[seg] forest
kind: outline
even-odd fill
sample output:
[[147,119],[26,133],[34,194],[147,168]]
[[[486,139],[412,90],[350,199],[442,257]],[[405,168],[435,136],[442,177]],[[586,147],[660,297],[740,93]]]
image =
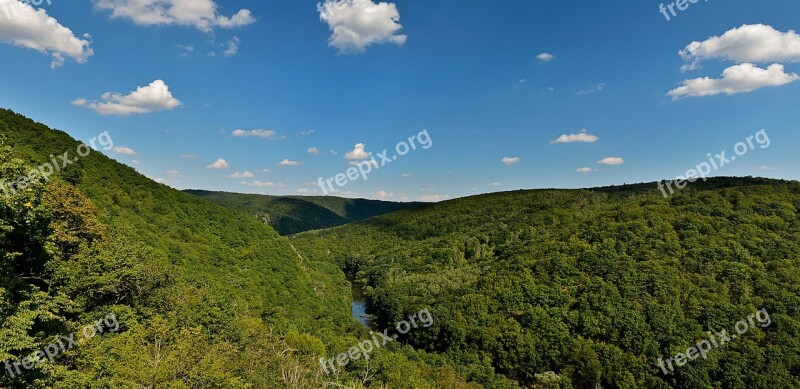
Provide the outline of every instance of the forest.
[[[436,319],[432,332],[410,333],[407,340],[414,347],[445,356],[462,367],[470,380],[493,388],[491,373],[499,374],[524,387],[623,388],[800,388],[800,275],[799,182],[722,177],[698,183],[667,199],[650,183],[584,190],[542,190],[506,192],[453,200],[422,208],[394,213],[326,230],[301,233],[290,238],[306,257],[336,264],[362,283],[380,328],[427,307]],[[664,375],[658,363],[709,337],[706,331],[733,330],[734,324],[762,309],[772,318],[770,326],[754,326],[747,333]]]
[[423,203],[409,202],[405,203],[362,199],[351,199],[329,196],[276,196],[252,194],[243,194],[224,192],[215,192],[199,190],[186,190],[185,192],[226,207],[253,215],[263,222],[271,226],[282,235],[290,235],[305,231],[328,228],[345,224],[396,211],[418,207]]
[[[0,387],[7,388],[323,388],[800,388],[800,270],[798,266],[800,182],[753,178],[713,178],[665,199],[652,183],[580,190],[537,190],[496,193],[413,207],[329,228],[309,224],[287,238],[262,220],[268,206],[233,196],[212,201],[159,184],[95,151],[51,178],[0,200]],[[7,181],[26,174],[30,168],[79,145],[73,138],[5,109],[0,114],[0,177]],[[389,328],[419,312],[430,312],[432,325],[411,330],[333,374],[326,374],[319,364],[374,336],[350,315],[350,287],[344,275],[352,275],[365,292],[378,329]],[[770,313],[771,325],[758,327],[665,375],[657,363],[708,337],[707,332],[734,328],[735,323],[762,309]],[[104,332],[16,374],[8,374],[6,363],[24,363],[49,346],[113,313],[119,330]],[[339,208],[339,217],[356,219],[388,211],[384,204],[355,211],[360,205],[331,199],[326,207]]]

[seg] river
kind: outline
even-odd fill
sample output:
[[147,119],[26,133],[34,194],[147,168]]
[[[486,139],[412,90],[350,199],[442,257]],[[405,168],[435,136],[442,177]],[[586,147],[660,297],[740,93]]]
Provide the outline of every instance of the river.
[[358,320],[365,327],[369,329],[376,329],[371,315],[367,314],[367,301],[359,284],[355,281],[353,276],[349,274],[346,274],[347,279],[351,285],[351,313],[352,317]]

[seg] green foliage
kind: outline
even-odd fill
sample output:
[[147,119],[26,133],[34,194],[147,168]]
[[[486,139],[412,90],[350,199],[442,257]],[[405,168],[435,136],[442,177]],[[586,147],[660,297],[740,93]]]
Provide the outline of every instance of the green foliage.
[[[174,388],[230,388],[323,387],[357,382],[364,387],[398,387],[381,380],[398,374],[390,362],[365,374],[356,364],[337,376],[325,377],[318,359],[354,345],[365,333],[349,313],[349,289],[342,272],[330,263],[307,260],[296,253],[290,241],[251,216],[228,209],[156,183],[95,151],[51,178],[10,196],[0,198],[0,387],[55,388],[163,387]],[[52,130],[9,111],[0,111],[0,180],[13,180],[54,156],[76,151],[78,143],[62,132]],[[49,360],[44,360],[13,378],[7,374],[2,361],[18,362],[66,336],[104,317],[113,312],[121,325],[119,331],[95,336]],[[419,358],[404,365],[426,387],[445,387],[443,383],[464,382],[458,375],[437,373],[448,368],[435,369]],[[414,350],[387,351],[389,359],[414,354]]]
[[419,207],[422,203],[401,203],[361,199],[348,199],[329,196],[287,196],[281,197],[275,196],[204,191],[200,190],[187,190],[186,192],[223,206],[253,215],[258,219],[274,228],[282,235],[290,235],[305,231],[329,228],[360,220],[401,210]]
[[[410,333],[405,341],[417,348],[444,355],[464,374],[488,387],[494,386],[493,371],[529,387],[599,388],[800,387],[800,261],[800,182],[745,178],[716,178],[696,183],[672,197],[664,199],[654,183],[588,190],[545,190],[509,192],[459,199],[413,210],[407,210],[322,231],[303,232],[291,238],[304,257],[332,262],[352,273],[362,283],[380,328],[428,306],[436,321],[431,330]],[[757,329],[666,376],[656,364],[659,358],[668,358],[707,338],[705,331],[727,329],[760,308],[766,308],[774,321],[769,327]]]

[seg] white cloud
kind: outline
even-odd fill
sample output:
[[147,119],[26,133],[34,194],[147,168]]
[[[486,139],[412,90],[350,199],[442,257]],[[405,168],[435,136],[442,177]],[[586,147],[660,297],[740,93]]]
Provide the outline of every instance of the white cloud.
[[172,171],[167,171],[166,174],[174,178],[181,178],[182,176],[181,172],[176,170],[170,170]]
[[132,148],[121,146],[117,146],[112,149],[113,152],[120,154],[132,156],[137,154],[136,153]]
[[773,171],[777,168],[770,166],[765,165],[763,166],[758,167],[758,170],[763,171]]
[[44,54],[50,54],[53,59],[51,65],[53,69],[63,65],[65,56],[71,58],[79,63],[85,63],[94,53],[91,47],[91,38],[88,34],[84,34],[83,39],[77,38],[70,29],[62,25],[55,19],[49,16],[44,9],[36,9],[28,2],[23,2],[16,0],[0,0],[0,43],[7,43],[22,47],[33,49]]
[[520,79],[520,80],[514,83],[513,85],[513,89],[518,89],[524,85],[527,81],[526,79]]
[[140,163],[140,161],[138,160],[132,160],[132,163],[135,165],[139,165]]
[[164,25],[173,25],[193,27],[205,32],[210,32],[215,28],[236,28],[254,23],[255,19],[248,9],[242,9],[230,17],[219,14],[217,4],[212,0],[93,0],[96,9],[111,11],[111,19],[119,18],[128,19],[139,25],[145,26]]
[[322,152],[316,147],[312,147],[308,149],[308,154],[310,154],[316,156],[320,154]]
[[403,173],[402,175],[401,173],[401,178],[408,178],[414,175],[411,173]]
[[180,156],[182,157],[180,158],[185,159],[194,159],[197,157],[193,154],[184,154]]
[[394,193],[390,193],[384,190],[381,190],[375,193],[375,194],[377,198],[382,199],[388,199],[394,197]]
[[220,158],[213,163],[207,166],[207,169],[212,169],[216,170],[223,169],[227,169],[229,168],[229,164],[222,158]]
[[418,197],[418,200],[424,202],[439,202],[445,200],[449,198],[449,196],[445,195],[424,195]]
[[[354,160],[349,162],[350,167],[351,166],[355,166],[356,167],[361,165],[365,166],[368,165],[373,165],[371,166],[376,169],[380,166],[378,166],[378,162],[375,160],[365,160],[357,161],[359,160]],[[365,164],[367,165],[362,165]]]
[[359,143],[354,146],[354,150],[350,151],[345,154],[344,158],[350,160],[359,160],[371,158],[370,157],[369,153],[365,151],[365,143]]
[[560,136],[555,140],[550,142],[550,144],[554,144],[577,143],[577,142],[584,143],[593,143],[600,139],[596,136],[589,133],[584,129],[580,133],[576,134],[565,134]]
[[577,94],[579,96],[585,96],[593,94],[599,92],[603,90],[606,84],[604,83],[600,83],[594,87],[583,90],[578,91]]
[[800,36],[793,30],[783,33],[768,25],[760,24],[753,24],[731,29],[720,36],[714,36],[702,42],[694,41],[678,53],[687,61],[693,61],[684,69],[691,69],[695,68],[696,63],[702,60],[717,58],[729,60],[738,63],[800,62]]
[[273,139],[277,136],[277,132],[272,130],[256,129],[247,131],[239,129],[232,131],[233,137],[259,137],[269,139]]
[[230,57],[234,56],[238,53],[239,49],[239,43],[240,41],[238,37],[233,37],[227,44],[227,48],[223,51],[224,56],[229,58]]
[[297,193],[306,194],[309,192],[307,188],[299,188],[298,190],[297,188]]
[[298,132],[297,135],[302,137],[309,136],[313,135],[315,132],[315,130],[305,130]]
[[607,165],[620,165],[624,164],[624,159],[619,157],[607,157],[597,162],[598,164]]
[[501,162],[507,166],[510,166],[515,164],[519,162],[521,158],[517,157],[505,157],[501,159]]
[[338,152],[334,150],[331,150],[329,151],[331,155],[336,156],[338,155]]
[[785,73],[783,64],[771,64],[766,70],[749,63],[744,63],[739,65],[732,66],[724,70],[721,79],[714,79],[707,77],[685,80],[682,85],[666,94],[676,100],[682,97],[718,95],[724,93],[728,95],[749,92],[766,87],[780,86],[799,80],[800,76],[794,73]]
[[498,182],[494,182],[489,185],[492,186],[497,187],[502,185],[502,184]]
[[160,111],[171,110],[182,105],[182,102],[172,96],[168,86],[160,79],[154,81],[147,86],[142,87],[138,87],[136,91],[124,96],[118,93],[105,92],[101,97],[102,101],[90,101],[81,98],[73,101],[72,104],[81,107],[92,109],[102,115],[110,115],[127,116],[133,114],[141,114]]
[[395,35],[403,27],[399,23],[400,15],[394,3],[381,2],[377,4],[369,0],[327,0],[323,3],[318,3],[317,7],[321,21],[327,23],[332,33],[329,39],[329,46],[337,48],[340,53],[362,52],[369,46],[373,44],[392,43],[400,45],[406,43],[407,35]]
[[302,165],[302,163],[297,161],[293,161],[288,159],[285,159],[279,163],[279,166],[284,167],[293,167]]
[[242,180],[241,185],[252,187],[275,187],[276,185],[275,183],[271,182],[263,182],[256,180],[250,182],[243,181]]
[[578,169],[577,168],[576,172],[581,173],[589,173],[597,171],[597,169],[595,169],[588,167],[583,167]]
[[240,179],[245,178],[253,178],[254,174],[253,173],[248,171],[240,172],[236,172],[228,176],[230,178]]
[[554,58],[555,60],[555,56],[549,53],[543,52],[545,53],[538,54],[536,58],[543,62],[548,62],[553,60]]

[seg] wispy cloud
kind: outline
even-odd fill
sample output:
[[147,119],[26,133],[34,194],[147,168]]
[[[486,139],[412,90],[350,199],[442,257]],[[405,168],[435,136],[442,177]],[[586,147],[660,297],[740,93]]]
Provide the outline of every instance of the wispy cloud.
[[586,96],[603,91],[606,85],[606,83],[601,83],[591,88],[590,88],[578,91],[576,94],[579,96]]

